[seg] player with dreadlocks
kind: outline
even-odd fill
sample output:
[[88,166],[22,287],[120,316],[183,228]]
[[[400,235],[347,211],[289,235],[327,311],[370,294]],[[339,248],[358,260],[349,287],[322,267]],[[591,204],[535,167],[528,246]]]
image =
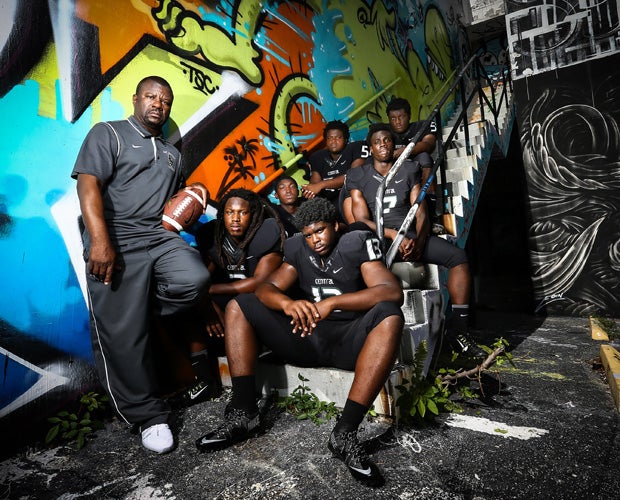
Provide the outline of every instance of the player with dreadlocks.
[[286,234],[273,208],[257,194],[246,189],[233,189],[220,199],[217,217],[199,228],[195,235],[198,248],[211,274],[212,279],[208,294],[203,303],[203,313],[207,335],[190,339],[191,359],[196,378],[194,385],[181,395],[181,404],[187,405],[210,399],[219,389],[214,381],[215,354],[223,353],[224,311],[229,301],[240,293],[251,293],[273,271],[278,268],[282,260],[282,249]]
[[[343,461],[355,479],[369,486],[381,486],[385,481],[381,472],[367,454],[357,435],[358,429],[392,369],[400,341],[403,324],[402,304],[403,294],[399,283],[383,262],[378,239],[372,232],[356,230],[340,234],[335,209],[328,200],[319,197],[303,202],[295,214],[295,221],[300,232],[285,240],[283,263],[252,294],[239,294],[225,307],[226,349],[232,382],[232,398],[225,410],[223,423],[196,440],[197,448],[203,452],[217,451],[256,435],[264,430],[257,404],[255,370],[259,346],[265,346],[281,361],[304,367],[332,367],[356,372],[343,411],[329,438],[327,446],[334,456]],[[290,290],[297,290],[296,299],[290,296]]]

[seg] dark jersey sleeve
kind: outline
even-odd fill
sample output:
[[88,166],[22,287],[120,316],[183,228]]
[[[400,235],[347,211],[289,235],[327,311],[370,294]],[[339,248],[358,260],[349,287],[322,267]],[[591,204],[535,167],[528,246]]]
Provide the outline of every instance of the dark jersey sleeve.
[[299,264],[299,259],[304,252],[302,252],[303,248],[302,245],[306,245],[301,234],[302,233],[297,233],[292,236],[286,239],[284,243],[284,254],[283,261],[297,268]]
[[257,231],[249,246],[249,253],[253,255],[258,260],[265,255],[276,252],[281,253],[282,249],[280,228],[275,218],[268,218],[263,221],[261,226]]
[[347,147],[350,148],[350,158],[351,162],[361,158],[366,158],[370,155],[365,151],[366,141],[353,141],[348,144]]
[[383,257],[379,240],[375,234],[369,231],[355,230],[344,234],[342,237],[338,248],[341,253],[346,256],[347,261],[351,263],[352,266],[359,267],[366,262],[381,260]]
[[77,157],[75,163],[71,176],[75,179],[81,173],[93,175],[104,182],[113,176],[118,153],[120,148],[119,143],[111,127],[102,122],[94,125],[88,133],[82,144]]
[[357,168],[351,169],[347,172],[346,179],[346,188],[349,193],[353,189],[357,189],[362,191],[361,183],[367,171],[366,164]]

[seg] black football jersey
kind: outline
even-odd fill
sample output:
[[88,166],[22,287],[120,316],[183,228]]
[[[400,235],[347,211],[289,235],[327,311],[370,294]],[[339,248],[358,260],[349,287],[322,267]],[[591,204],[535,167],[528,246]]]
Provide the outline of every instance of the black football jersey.
[[[411,190],[421,181],[421,171],[418,163],[410,160],[405,160],[394,177],[386,187],[383,200],[383,223],[385,227],[399,229],[411,205],[410,200]],[[355,189],[360,190],[369,208],[371,220],[375,218],[375,198],[377,190],[383,180],[383,176],[375,170],[372,164],[366,164],[347,172],[346,184],[349,191]]]
[[[356,141],[347,144],[338,158],[334,160],[327,149],[320,150],[312,154],[309,159],[310,166],[311,170],[320,174],[323,180],[329,180],[344,174],[349,170],[353,161],[362,157],[362,141]],[[337,198],[339,191],[338,189],[325,189],[323,194],[329,199]]]
[[[381,260],[382,256],[378,239],[369,231],[351,231],[341,236],[335,247],[323,265],[322,258],[308,247],[302,234],[299,233],[287,239],[284,246],[284,261],[296,268],[298,275],[298,286],[306,299],[313,302],[317,302],[329,296],[355,292],[366,288],[361,272],[361,265],[366,262]],[[334,310],[329,319],[350,319],[360,315],[360,311],[350,311]]]
[[[407,129],[404,133],[400,134],[394,132],[395,149],[398,149],[404,147],[415,137],[416,133],[420,130],[424,123],[424,121],[418,121],[411,123]],[[435,121],[433,120],[426,131],[422,133],[418,140],[421,140],[424,135],[431,134],[437,136],[437,126]]]
[[[240,265],[228,264],[224,270],[221,266],[215,246],[215,235],[216,221],[212,220],[200,228],[195,236],[199,251],[215,264],[216,268],[212,275],[212,282],[217,283],[227,283],[252,277],[261,258],[270,253],[282,253],[280,229],[275,218],[266,218],[248,245],[245,259]],[[229,240],[227,244],[232,245],[231,251],[235,250],[233,241]]]

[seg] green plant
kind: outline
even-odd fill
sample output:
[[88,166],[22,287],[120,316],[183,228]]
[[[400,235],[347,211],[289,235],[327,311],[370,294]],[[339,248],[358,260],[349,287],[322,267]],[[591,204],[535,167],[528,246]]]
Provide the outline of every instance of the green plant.
[[298,379],[302,382],[293,391],[290,395],[279,399],[277,404],[279,408],[283,409],[300,420],[310,419],[314,424],[319,425],[326,422],[340,413],[336,407],[334,402],[325,402],[320,400],[305,383],[310,381],[298,373]]
[[428,354],[427,344],[424,340],[417,348],[411,365],[412,373],[410,378],[405,378],[402,383],[395,387],[400,394],[395,403],[399,411],[401,422],[407,425],[422,425],[431,420],[442,411],[450,411],[455,409],[449,399],[450,391],[435,379],[424,376],[423,372],[424,362]]
[[[69,443],[75,441],[78,450],[82,448],[85,444],[86,437],[98,429],[103,428],[103,419],[108,411],[108,398],[92,391],[82,395],[77,403],[72,404],[72,408],[58,412],[55,416],[47,418],[47,421],[52,425],[48,431],[45,438],[45,444],[49,445],[55,441],[60,440]],[[76,407],[75,411],[70,411]]]
[[498,369],[508,363],[514,366],[513,356],[505,350],[509,344],[505,339],[499,338],[491,346],[481,345],[482,349],[488,353],[488,357],[480,364],[470,369],[465,369],[456,362],[461,360],[456,353],[452,353],[449,363],[455,367],[439,369],[436,376],[423,376],[423,370],[424,362],[428,354],[427,346],[425,341],[421,342],[417,349],[411,366],[412,376],[396,387],[400,394],[396,401],[396,405],[399,411],[401,421],[407,425],[422,425],[431,421],[441,412],[459,412],[463,409],[451,396],[456,395],[463,400],[470,400],[479,398],[479,394],[462,382],[480,376],[481,372],[487,370],[494,364]]

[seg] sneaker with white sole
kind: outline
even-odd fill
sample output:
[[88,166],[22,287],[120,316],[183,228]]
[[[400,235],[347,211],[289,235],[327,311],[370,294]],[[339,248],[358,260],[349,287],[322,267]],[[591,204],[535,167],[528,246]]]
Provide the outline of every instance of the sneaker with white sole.
[[199,451],[204,452],[209,452],[221,450],[255,435],[261,431],[259,411],[251,413],[244,410],[231,407],[229,403],[225,410],[224,417],[224,422],[216,429],[197,439],[195,443]]
[[357,430],[342,432],[338,432],[333,429],[328,442],[328,449],[332,452],[333,456],[344,462],[352,476],[358,481],[367,486],[376,487],[382,486],[385,482],[385,480],[378,468],[371,460],[368,456],[363,446],[359,443],[357,435]]
[[161,454],[169,452],[174,446],[174,438],[168,424],[163,423],[161,424],[157,424],[150,426],[143,430],[141,432],[142,445],[147,449],[156,453]]

